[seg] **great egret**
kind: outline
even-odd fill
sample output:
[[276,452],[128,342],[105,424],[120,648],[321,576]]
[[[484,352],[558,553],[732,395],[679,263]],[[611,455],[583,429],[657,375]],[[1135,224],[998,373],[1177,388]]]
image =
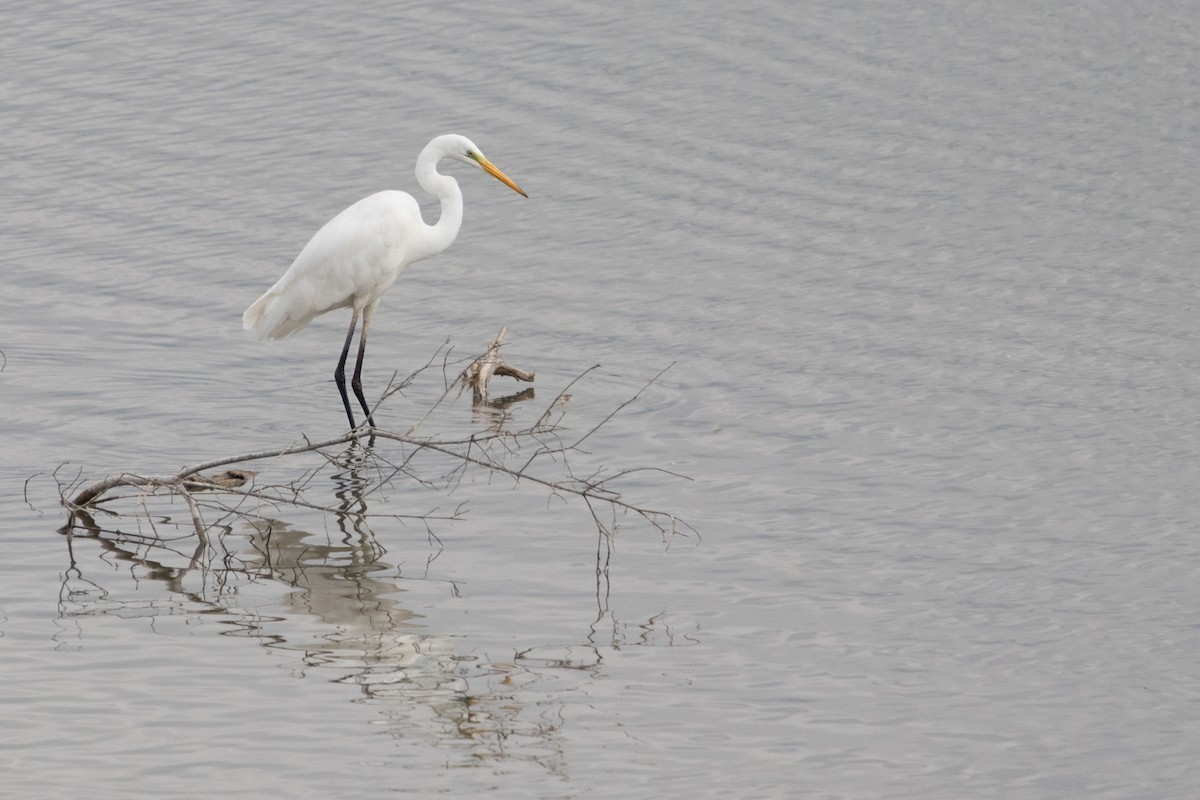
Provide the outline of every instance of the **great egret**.
[[424,223],[417,200],[403,191],[382,191],[362,199],[331,219],[312,237],[283,276],[243,313],[243,327],[261,339],[281,339],[301,329],[316,317],[334,309],[352,308],[349,328],[334,375],[351,428],[356,428],[346,387],[345,364],[360,316],[362,321],[357,360],[350,384],[370,426],[375,426],[362,389],[361,374],[369,325],[380,299],[407,265],[442,252],[454,242],[462,221],[463,204],[461,191],[455,179],[436,171],[440,159],[450,158],[479,167],[524,197],[526,193],[484,156],[478,147],[465,136],[450,134],[436,137],[423,148],[416,161],[416,177],[420,187],[440,200],[440,217],[434,226]]

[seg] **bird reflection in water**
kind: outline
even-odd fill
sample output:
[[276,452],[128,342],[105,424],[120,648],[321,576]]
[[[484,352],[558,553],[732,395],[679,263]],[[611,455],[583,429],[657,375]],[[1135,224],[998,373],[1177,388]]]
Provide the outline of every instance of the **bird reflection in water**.
[[[290,653],[296,678],[316,678],[356,687],[355,700],[379,705],[381,731],[411,742],[418,737],[442,755],[450,743],[468,767],[509,759],[533,760],[555,774],[563,769],[560,721],[515,696],[529,670],[516,662],[498,663],[455,650],[455,637],[427,629],[422,617],[403,605],[405,578],[369,525],[370,493],[382,468],[367,448],[357,447],[340,454],[333,482],[336,527],[320,532],[301,529],[279,519],[258,519],[247,537],[226,528],[212,540],[228,547],[241,542],[238,552],[212,562],[213,547],[180,549],[177,542],[195,543],[195,537],[171,537],[167,520],[158,523],[159,538],[140,538],[101,528],[86,510],[77,515],[73,526],[62,529],[69,559],[59,598],[60,647],[80,646],[87,635],[89,617],[190,620],[200,624],[218,624],[220,635],[251,639],[267,650]],[[269,599],[247,607],[247,596]],[[457,594],[457,586],[447,581],[447,592]],[[114,572],[112,562],[128,565]]]

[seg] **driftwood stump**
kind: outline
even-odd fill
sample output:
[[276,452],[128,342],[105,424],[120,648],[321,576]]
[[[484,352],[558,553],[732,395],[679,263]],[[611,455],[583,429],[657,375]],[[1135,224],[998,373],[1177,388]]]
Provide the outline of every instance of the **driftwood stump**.
[[473,394],[473,404],[478,405],[488,404],[488,383],[493,375],[509,377],[526,382],[534,382],[535,373],[523,370],[509,364],[500,356],[500,350],[508,332],[508,327],[504,326],[493,340],[485,353],[470,364],[461,375],[460,379],[464,385],[471,387]]

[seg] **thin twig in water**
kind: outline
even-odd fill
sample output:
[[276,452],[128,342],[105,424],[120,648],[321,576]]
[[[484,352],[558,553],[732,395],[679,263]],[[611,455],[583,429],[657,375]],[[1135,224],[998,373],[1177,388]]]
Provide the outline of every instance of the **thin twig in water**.
[[[80,474],[65,482],[54,471],[63,505],[74,515],[124,497],[136,498],[140,516],[159,534],[146,500],[162,493],[179,495],[188,508],[194,530],[205,546],[210,542],[207,531],[231,518],[262,519],[257,506],[308,508],[341,519],[363,521],[375,517],[422,520],[428,529],[431,521],[460,519],[464,504],[446,514],[368,513],[365,498],[378,495],[401,474],[430,488],[440,485],[450,490],[460,487],[469,467],[479,467],[491,475],[545,487],[551,497],[578,497],[585,503],[599,532],[609,538],[615,533],[617,512],[631,512],[645,519],[665,536],[695,530],[671,513],[627,501],[612,484],[639,471],[656,471],[676,478],[685,476],[657,467],[629,468],[609,473],[599,470],[582,478],[572,471],[570,453],[584,453],[581,446],[662,377],[670,365],[651,378],[635,393],[570,442],[564,442],[562,424],[570,391],[586,376],[598,368],[596,364],[574,378],[554,398],[531,426],[517,430],[505,430],[502,423],[464,437],[437,439],[414,434],[445,401],[454,384],[446,385],[441,397],[406,434],[365,426],[316,442],[305,436],[290,445],[210,459],[165,475],[141,475],[127,471],[84,486]],[[323,465],[302,471],[300,477],[288,484],[258,485],[255,473],[239,467],[249,462],[280,460],[309,453],[318,455]],[[330,467],[355,487],[340,506],[310,502],[305,495],[319,474]],[[417,375],[431,368],[440,357],[444,374],[448,367],[451,348],[444,344],[427,362],[402,381],[392,380],[372,410],[373,416],[384,400],[410,386]],[[450,459],[456,466],[435,481],[419,473],[416,458],[421,454]],[[558,476],[534,473],[531,468],[545,455],[561,470]],[[374,445],[378,439],[400,445],[400,458],[392,458]],[[536,445],[533,453],[518,467],[507,464],[531,443]],[[607,523],[599,514],[596,503],[604,503],[615,516]],[[206,509],[222,516],[216,522],[206,523],[201,512]],[[200,473],[239,464],[218,475]],[[349,445],[349,451],[335,454],[334,449]],[[130,496],[118,491],[123,488],[136,490]],[[253,482],[250,486],[235,485],[238,481]],[[497,349],[505,331],[493,344]]]

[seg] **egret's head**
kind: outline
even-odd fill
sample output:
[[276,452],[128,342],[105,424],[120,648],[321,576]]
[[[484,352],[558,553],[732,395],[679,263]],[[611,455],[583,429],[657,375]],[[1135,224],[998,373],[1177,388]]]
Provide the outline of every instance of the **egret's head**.
[[448,135],[446,155],[457,160],[480,168],[490,175],[496,178],[521,195],[527,197],[526,193],[483,155],[479,148],[468,138],[458,135]]

